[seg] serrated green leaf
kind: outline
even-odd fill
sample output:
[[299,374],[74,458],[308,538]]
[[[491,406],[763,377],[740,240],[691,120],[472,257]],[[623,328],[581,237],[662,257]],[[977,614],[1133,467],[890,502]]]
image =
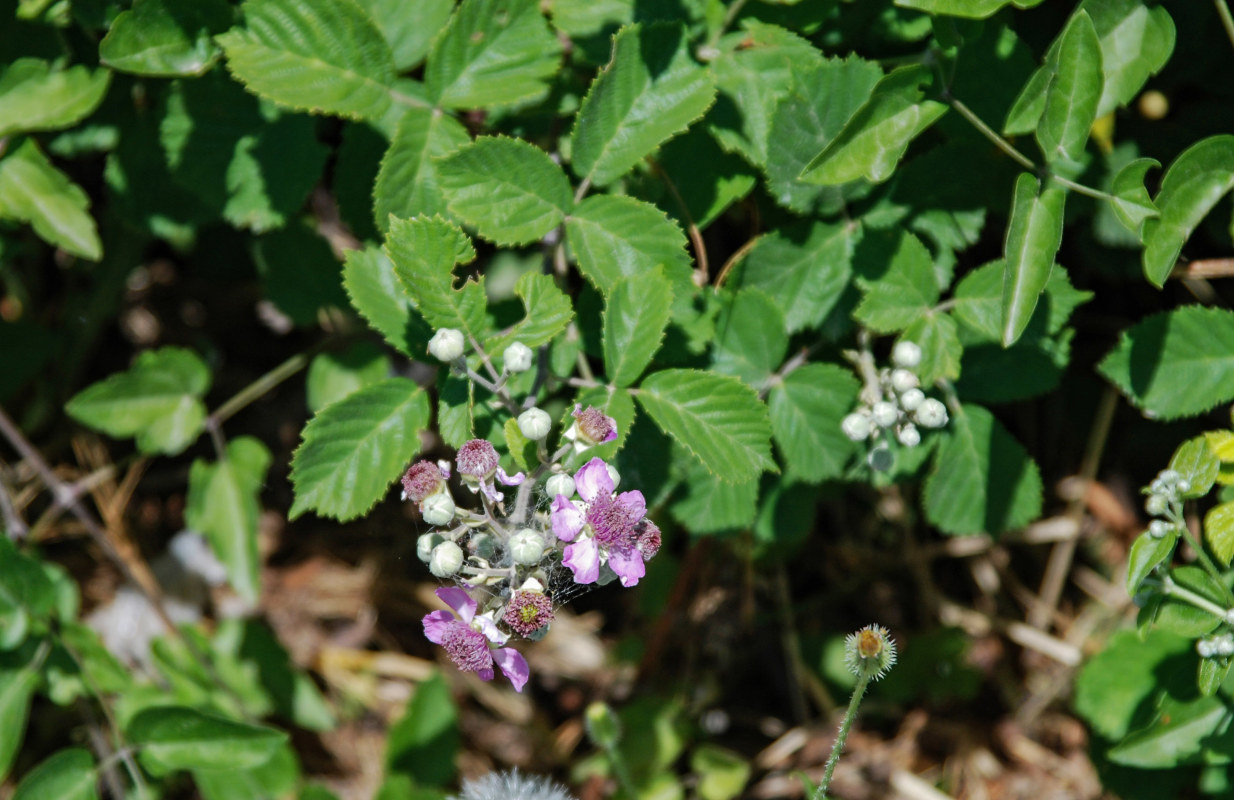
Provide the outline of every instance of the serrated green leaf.
[[1045,92],[1045,105],[1036,129],[1037,140],[1048,162],[1062,161],[1075,162],[1080,160],[1097,112],[1102,92],[1101,45],[1091,19],[1085,11],[1081,10],[1073,15],[1060,37],[1055,67]]
[[958,336],[956,323],[951,316],[932,312],[920,317],[905,329],[901,335],[901,340],[914,342],[922,349],[922,359],[915,371],[923,385],[930,386],[940,379],[954,380],[959,377],[963,348]]
[[757,288],[768,294],[783,311],[788,332],[793,333],[819,326],[835,306],[851,277],[854,249],[861,236],[861,227],[820,222],[801,222],[769,233],[761,237],[730,278],[728,285],[734,288]]
[[988,410],[976,405],[964,405],[960,413],[955,413],[949,422],[925,486],[924,502],[927,519],[944,532],[955,536],[985,532],[994,536],[1023,526],[1040,516],[1042,500],[1042,482],[1036,463]]
[[526,312],[524,318],[508,331],[486,340],[486,349],[494,354],[503,352],[515,340],[533,349],[545,344],[564,331],[575,315],[571,299],[558,288],[552,276],[528,271],[520,277],[513,292],[522,300]]
[[438,379],[437,427],[439,433],[448,445],[457,449],[471,439],[476,438],[473,411],[475,407],[475,388],[473,383],[465,378],[451,374],[446,370],[441,370]]
[[1141,582],[1160,564],[1167,563],[1179,538],[1178,529],[1171,529],[1165,536],[1158,538],[1146,532],[1141,534],[1133,543],[1128,556],[1128,569],[1126,585],[1128,595],[1134,597],[1139,590]]
[[1119,222],[1138,237],[1142,237],[1142,227],[1147,218],[1158,216],[1159,212],[1151,199],[1144,182],[1148,170],[1160,167],[1160,162],[1147,157],[1134,160],[1123,166],[1115,176],[1111,184],[1110,193],[1114,197],[1110,202],[1110,207]]
[[839,133],[807,164],[800,177],[804,182],[830,186],[839,185],[863,178],[878,183],[888,179],[911,142],[948,110],[946,105],[935,101],[922,99],[921,83],[930,81],[930,70],[918,64],[897,69],[880,80],[869,99],[845,124]]
[[[702,125],[697,125],[662,145],[654,160],[653,168],[646,173],[636,172],[628,185],[629,190],[644,199],[657,203],[660,208],[683,227],[693,225],[701,231],[707,229],[734,204],[749,194],[758,181],[754,168],[737,155],[724,152]],[[669,188],[670,184],[676,189],[676,194]]]
[[185,516],[186,526],[206,536],[215,555],[226,567],[229,580],[236,593],[254,607],[260,596],[260,558],[257,539],[258,518],[261,508],[259,497],[271,462],[270,452],[258,439],[246,436],[232,440],[227,446],[226,455],[213,465],[201,459],[195,460],[190,471]]
[[684,494],[669,505],[669,511],[673,518],[694,535],[709,534],[721,531],[747,528],[753,523],[758,507],[759,482],[755,480],[739,483],[726,482],[695,460],[681,453],[679,460],[686,465],[682,488]]
[[102,247],[93,218],[87,212],[90,200],[81,188],[50,163],[32,139],[27,139],[7,154],[0,156],[0,217],[30,223],[38,235],[47,242],[77,256],[96,261],[102,257]]
[[342,286],[340,266],[328,242],[312,228],[302,224],[293,225],[258,238],[253,244],[253,255],[264,285],[267,298],[297,326],[316,326],[323,310],[347,307],[347,298]]
[[93,758],[87,749],[71,748],[59,751],[47,758],[25,776],[13,794],[13,800],[45,800],[52,798],[59,800],[93,800],[98,797],[96,786],[97,777]]
[[1228,724],[1234,712],[1229,709],[1226,701],[1217,697],[1208,697],[1190,702],[1168,702],[1155,722],[1148,728],[1134,732],[1106,753],[1113,763],[1143,769],[1175,769],[1184,764],[1199,763],[1205,741]]
[[414,382],[400,378],[390,378],[365,388],[328,407],[309,421],[302,432],[302,442],[293,455],[290,479],[295,489],[295,499],[288,516],[293,519],[309,510],[344,521],[363,515],[380,499],[405,466],[409,456],[419,449],[419,432],[429,427],[430,413],[427,397]]
[[354,118],[381,119],[392,103],[391,87],[395,78],[393,59],[385,39],[366,13],[355,2],[332,0],[246,0],[242,8],[245,22],[243,28],[235,28],[215,38],[227,54],[229,70],[254,93],[290,108]]
[[24,131],[56,130],[72,126],[92,113],[102,101],[110,82],[110,72],[101,68],[92,72],[84,66],[79,65],[64,69],[54,69],[48,62],[32,58],[19,58],[0,71],[0,137]]
[[470,240],[460,228],[439,217],[417,217],[409,220],[392,219],[384,249],[394,266],[395,273],[405,294],[411,298],[420,314],[434,329],[455,328],[480,340],[487,325],[486,301],[483,276],[478,280],[467,280],[461,288],[455,290],[453,268],[457,264],[470,262],[476,256]]
[[1114,741],[1121,739],[1129,732],[1138,709],[1160,690],[1159,674],[1172,658],[1185,657],[1195,646],[1190,640],[1155,629],[1143,641],[1135,631],[1123,630],[1113,633],[1103,649],[1087,662],[1076,679],[1074,704],[1077,712],[1103,738]]
[[174,0],[136,0],[131,9],[118,14],[99,46],[99,56],[102,63],[118,71],[153,77],[199,76],[213,67],[222,52],[212,37],[226,30],[232,23],[232,10],[223,0],[195,0],[191,3]]
[[1177,448],[1171,458],[1168,468],[1177,472],[1181,478],[1191,484],[1187,491],[1180,491],[1180,497],[1187,499],[1197,499],[1207,494],[1216,480],[1220,465],[1218,458],[1209,445],[1207,439],[1203,434],[1183,442]]
[[1011,0],[895,0],[895,6],[916,10],[935,15],[943,15],[974,19],[983,19],[991,16],[1006,5],[1010,4]]
[[844,435],[840,423],[855,405],[859,384],[850,371],[831,364],[807,364],[789,373],[773,385],[768,397],[769,416],[777,447],[784,460],[786,480],[797,479],[813,483],[841,476],[855,449],[855,443]]
[[624,278],[616,282],[608,296],[603,321],[603,346],[607,377],[610,383],[619,387],[626,387],[638,380],[659,348],[669,320],[674,291],[658,265],[657,267],[635,278]]
[[377,26],[391,49],[396,71],[404,72],[420,63],[426,56],[434,38],[446,25],[454,8],[454,0],[418,0],[412,5],[403,0],[358,0]]
[[1228,566],[1234,556],[1234,502],[1227,502],[1214,507],[1207,512],[1204,518],[1204,540],[1223,565]]
[[464,0],[434,43],[424,73],[429,96],[437,105],[453,108],[499,107],[525,103],[547,93],[547,81],[558,71],[561,46],[540,13],[538,0]]
[[1041,293],[1047,284],[1062,237],[1065,191],[1049,185],[1039,193],[1040,183],[1031,173],[1022,173],[1016,182],[1011,213],[1004,248],[1004,273],[1002,297],[1002,344],[1007,347],[1014,343],[1023,333],[1031,319]]
[[524,244],[539,239],[560,223],[572,204],[569,182],[559,166],[542,150],[523,140],[494,136],[479,138],[436,163],[438,182],[452,212],[479,231],[480,235],[502,245]]
[[802,171],[841,131],[847,122],[869,99],[883,73],[877,64],[852,56],[846,59],[828,59],[818,66],[812,58],[793,66],[793,87],[775,107],[771,120],[765,169],[768,191],[778,204],[801,214],[818,209],[828,213],[839,210],[846,198],[857,198],[869,189],[863,181],[848,187],[823,187],[798,181]]
[[1142,258],[1145,275],[1154,286],[1161,287],[1173,269],[1184,244],[1199,223],[1234,186],[1234,134],[1208,137],[1187,148],[1171,165],[1163,177],[1160,190],[1154,199],[1154,204],[1160,213],[1159,217],[1145,220],[1140,228],[1145,246]]
[[[1001,343],[1002,311],[1002,290],[1005,262],[1000,259],[981,266],[965,276],[955,288],[953,315],[970,330],[989,341]],[[1026,329],[1028,336],[1043,332],[1053,335],[1061,331],[1075,308],[1089,301],[1094,293],[1075,289],[1063,267],[1055,264],[1043,292],[1049,303],[1038,305]]]
[[309,366],[306,377],[306,403],[311,414],[330,404],[360,389],[377,382],[390,374],[391,362],[379,346],[367,341],[359,341],[351,344],[342,350],[325,352],[315,356]]
[[525,436],[520,429],[516,418],[508,418],[503,427],[507,450],[519,470],[529,472],[540,464],[536,456],[536,444]]
[[1199,414],[1234,398],[1234,312],[1190,306],[1148,317],[1122,334],[1118,344],[1099,365],[1098,370],[1122,391],[1132,403],[1154,417],[1169,419]]
[[33,693],[41,681],[38,669],[39,665],[32,662],[28,655],[24,658],[13,658],[0,655],[0,723],[6,733],[0,740],[0,779],[7,775],[18,749],[23,742]]
[[116,374],[79,392],[66,404],[65,411],[76,421],[116,438],[136,437],[137,446],[144,453],[177,454],[193,442],[201,432],[206,412],[201,399],[209,387],[211,376],[206,364],[191,350],[165,346],[157,350],[142,352],[129,370]]
[[862,300],[853,316],[874,331],[888,333],[903,330],[928,312],[938,301],[940,292],[930,252],[915,235],[901,230],[877,243],[870,239],[866,239],[867,247],[879,254],[874,260],[879,262],[875,267],[879,272],[857,280],[863,292]]
[[439,185],[436,159],[450,153],[471,141],[465,128],[451,116],[428,109],[412,108],[404,115],[382,160],[373,190],[373,211],[378,229],[387,230],[389,217],[429,216],[446,213],[446,201]]
[[161,122],[159,135],[173,179],[234,225],[259,233],[283,226],[302,206],[312,187],[319,181],[328,152],[317,139],[314,120],[306,115],[285,113],[249,94],[220,70],[200,79],[175,82],[167,101],[167,111]]
[[[1070,360],[1074,330],[1068,329],[1057,336],[1025,336],[1010,348],[1003,348],[999,343],[965,342],[960,363],[960,376],[955,385],[956,394],[963,400],[987,405],[1013,402],[1045,394],[1056,389]],[[997,296],[995,302],[995,314],[999,314]]]
[[572,211],[565,221],[568,242],[583,275],[605,294],[609,293],[620,279],[642,275],[660,265],[673,286],[690,281],[691,261],[685,250],[686,238],[682,230],[653,205],[629,197],[613,195],[594,195],[587,198]]
[[596,78],[581,105],[572,137],[572,166],[576,175],[597,185],[606,185],[623,175],[666,140],[683,131],[709,108],[714,99],[715,89],[710,73],[692,62],[684,29],[678,25],[653,24],[627,26],[614,39],[612,60]]
[[142,710],[125,726],[128,739],[140,749],[140,758],[144,766],[161,774],[180,769],[246,769],[265,763],[287,739],[287,734],[272,728],[242,723],[187,707],[164,706]]
[[777,471],[770,457],[771,430],[766,409],[752,389],[738,379],[704,371],[685,369],[668,369],[653,374],[644,380],[637,393],[639,403],[659,427],[683,445],[712,472],[727,482],[741,483],[753,480],[763,471]]
[[411,305],[395,273],[393,263],[383,250],[374,245],[362,250],[351,250],[346,253],[343,269],[343,286],[353,306],[375,330],[382,334],[390,345],[408,357],[416,358],[422,355],[433,332]]
[[741,378],[756,389],[761,389],[783,361],[788,345],[788,336],[783,313],[769,295],[756,288],[748,288],[723,298],[724,303],[716,322],[716,331],[711,365],[716,372]]

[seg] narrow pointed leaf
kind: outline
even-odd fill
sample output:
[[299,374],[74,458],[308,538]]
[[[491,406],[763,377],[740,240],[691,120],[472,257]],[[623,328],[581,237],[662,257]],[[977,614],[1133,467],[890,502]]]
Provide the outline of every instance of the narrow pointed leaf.
[[0,137],[23,131],[56,130],[74,125],[94,111],[102,101],[110,82],[110,71],[103,69],[92,71],[80,65],[64,69],[54,69],[48,62],[32,58],[22,58],[14,61],[0,72]]
[[355,118],[380,119],[392,103],[391,89],[395,76],[390,48],[368,15],[356,3],[333,0],[246,0],[243,6],[245,25],[215,37],[227,53],[229,70],[254,93],[291,108]]
[[32,139],[27,139],[14,150],[0,157],[0,218],[30,223],[40,237],[49,243],[77,256],[95,261],[102,257],[102,247],[94,220],[88,213],[89,199],[84,191],[51,163]]
[[469,262],[476,256],[470,241],[461,229],[439,217],[418,217],[410,220],[392,219],[385,247],[404,292],[411,298],[419,312],[434,329],[455,328],[480,339],[487,324],[486,303],[482,278],[478,281],[467,280],[460,289],[455,289],[453,269],[456,264]]
[[559,224],[573,203],[569,183],[560,167],[542,150],[523,140],[495,136],[480,138],[437,162],[438,181],[452,212],[479,231],[480,235],[504,246],[524,244],[539,239]]
[[373,190],[373,211],[378,230],[387,230],[389,216],[403,217],[443,215],[447,212],[446,201],[439,184],[437,159],[452,152],[469,143],[470,139],[466,129],[451,116],[428,109],[411,108],[404,115],[382,160]]
[[1081,158],[1091,128],[1096,116],[1103,85],[1100,42],[1089,15],[1082,10],[1071,18],[1060,39],[1055,70],[1046,89],[1044,109],[1036,130],[1037,141],[1049,162],[1061,160],[1075,162]]
[[401,378],[390,378],[360,390],[329,406],[310,420],[303,430],[303,441],[294,454],[290,478],[295,488],[295,499],[289,514],[292,520],[308,510],[344,521],[363,515],[379,500],[405,467],[410,456],[419,450],[419,433],[429,426],[430,412],[427,396],[414,382]]
[[855,443],[842,433],[841,422],[856,404],[859,384],[850,371],[831,364],[808,364],[788,373],[780,382],[773,385],[768,398],[770,417],[777,447],[786,465],[786,479],[797,479],[813,483],[840,476],[856,448]]
[[630,197],[613,195],[592,195],[579,204],[566,219],[566,230],[569,244],[583,275],[604,293],[610,292],[616,283],[623,278],[641,276],[660,265],[672,285],[679,286],[690,281],[691,262],[686,250],[685,232],[654,206]]
[[486,341],[486,349],[492,354],[500,354],[511,344],[517,341],[533,349],[546,344],[567,328],[574,315],[573,306],[568,296],[558,288],[553,277],[536,272],[529,272],[520,277],[515,287],[515,294],[522,300],[525,310],[525,317],[509,331]]
[[1040,183],[1032,174],[1023,172],[1016,183],[1011,214],[1005,245],[1002,309],[1003,313],[1002,342],[1004,347],[1010,346],[1021,336],[1028,324],[1039,298],[1047,283],[1062,236],[1065,192],[1050,185],[1039,193]]
[[603,321],[603,345],[607,377],[611,383],[619,387],[626,387],[634,383],[642,374],[659,348],[670,316],[673,291],[661,268],[658,267],[635,278],[623,278],[616,283],[608,296]]
[[514,105],[536,99],[547,92],[547,81],[559,70],[561,46],[540,12],[538,0],[464,0],[434,43],[424,72],[429,98],[438,105],[450,108],[484,108]]
[[947,111],[945,104],[922,98],[921,83],[929,80],[929,71],[919,65],[897,69],[879,81],[867,103],[847,122],[842,130],[806,167],[801,176],[804,182],[825,185],[838,185],[862,178],[878,183],[889,178],[911,141]]
[[1207,138],[1189,147],[1173,162],[1163,177],[1161,188],[1153,201],[1161,216],[1146,220],[1141,229],[1145,247],[1142,258],[1145,275],[1153,285],[1160,287],[1173,269],[1184,244],[1201,221],[1234,186],[1234,135],[1225,134]]
[[87,749],[71,748],[59,751],[42,762],[25,776],[13,794],[13,800],[44,800],[52,797],[58,800],[95,800],[98,796],[96,785],[97,777],[93,758]]
[[693,62],[684,29],[672,24],[629,25],[615,37],[612,60],[596,78],[582,103],[572,137],[574,174],[598,185],[606,185],[624,174],[667,139],[683,131],[709,108],[716,94],[710,72]]
[[268,761],[287,740],[287,734],[272,728],[242,723],[187,707],[163,706],[142,710],[125,726],[128,739],[139,748],[143,765],[162,774],[179,769],[246,769],[258,766]]
[[1115,198],[1110,201],[1112,211],[1121,224],[1141,238],[1145,220],[1159,215],[1158,209],[1153,202],[1145,185],[1145,177],[1148,170],[1160,167],[1160,163],[1152,158],[1140,158],[1132,161],[1124,166],[1115,176],[1111,185],[1110,192]]
[[118,71],[153,77],[199,76],[212,67],[222,52],[212,37],[226,30],[232,23],[232,9],[222,0],[195,0],[191,3],[174,0],[136,0],[131,9],[120,13],[99,45],[99,55],[102,63]]
[[668,369],[653,374],[644,380],[637,393],[638,401],[656,424],[684,446],[712,472],[725,481],[742,483],[753,480],[764,471],[775,471],[776,467],[770,456],[771,431],[766,407],[750,387],[738,379],[709,372],[686,369]]

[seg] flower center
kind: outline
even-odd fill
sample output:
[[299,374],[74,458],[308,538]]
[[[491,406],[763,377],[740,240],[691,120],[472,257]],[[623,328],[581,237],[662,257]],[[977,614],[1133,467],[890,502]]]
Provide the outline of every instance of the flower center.
[[509,604],[503,619],[510,628],[520,635],[527,636],[551,622],[553,617],[552,605],[550,599],[542,593],[530,591],[517,591]]
[[442,645],[451,659],[463,671],[478,672],[482,670],[492,669],[493,661],[488,645],[487,637],[456,619],[448,628],[443,637]]
[[592,527],[597,541],[610,546],[628,547],[632,545],[635,537],[633,528],[636,521],[631,519],[629,513],[610,496],[601,495],[590,504],[586,517],[587,523]]

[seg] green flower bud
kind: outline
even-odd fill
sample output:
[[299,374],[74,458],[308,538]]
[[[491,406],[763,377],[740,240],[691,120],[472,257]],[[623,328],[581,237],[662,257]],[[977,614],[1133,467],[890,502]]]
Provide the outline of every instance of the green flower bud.
[[532,441],[539,441],[545,438],[550,431],[552,422],[551,418],[545,411],[533,407],[523,412],[517,419],[518,426],[523,435]]
[[430,573],[439,578],[446,578],[455,575],[461,567],[463,562],[463,552],[458,545],[450,541],[444,541],[433,548],[429,564]]
[[842,430],[846,437],[853,441],[862,441],[869,437],[871,430],[870,420],[866,415],[856,412],[846,415],[841,424]]
[[539,563],[544,553],[545,545],[545,540],[541,533],[531,528],[523,528],[514,533],[509,540],[509,545],[512,558],[517,565],[532,566]]
[[603,749],[608,750],[615,748],[618,744],[621,736],[620,722],[613,710],[607,704],[600,702],[592,702],[585,711],[584,719],[585,729],[588,736],[595,745]]
[[432,550],[439,544],[446,540],[440,533],[433,532],[421,535],[417,540],[417,555],[420,560],[426,563],[430,561]]
[[922,357],[922,352],[920,347],[916,343],[909,341],[900,341],[894,346],[892,356],[892,361],[896,366],[908,369],[912,369],[916,367],[920,364]]
[[504,365],[507,372],[512,373],[519,373],[527,371],[532,367],[533,354],[530,348],[519,342],[514,342],[505,349],[503,356]]
[[574,495],[575,489],[575,481],[570,475],[562,473],[551,475],[546,484],[546,491],[550,498],[554,498],[559,494],[564,496],[569,499]]
[[448,524],[454,519],[456,507],[452,498],[448,492],[441,492],[425,499],[420,505],[420,510],[425,522],[432,525],[443,526]]
[[444,328],[436,331],[434,335],[430,340],[427,348],[429,353],[441,361],[448,363],[452,362],[459,358],[464,352],[465,341],[463,335],[460,331],[449,328]]
[[470,547],[473,553],[483,559],[492,561],[497,552],[498,541],[493,535],[486,533],[478,532],[472,534],[469,541]]

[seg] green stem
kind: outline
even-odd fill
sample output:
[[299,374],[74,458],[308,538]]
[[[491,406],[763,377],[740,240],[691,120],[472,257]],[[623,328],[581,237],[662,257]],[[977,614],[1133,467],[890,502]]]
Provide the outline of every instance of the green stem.
[[952,107],[984,136],[1006,154],[1027,170],[1038,171],[1037,165],[991,128],[961,101],[948,93],[944,93],[944,98]]
[[613,744],[604,748],[618,783],[624,793],[631,799],[639,797],[639,795],[630,772],[623,756],[617,746]]
[[848,735],[870,680],[869,675],[860,675],[826,764],[824,774],[811,800],[826,800],[826,794],[833,776],[834,771],[844,747]]
[[306,351],[292,356],[245,387],[225,402],[209,416],[206,422],[207,429],[214,430],[218,428],[228,419],[248,405],[268,392],[280,383],[307,366],[311,358],[330,344],[332,340],[327,339]]
[[708,40],[706,47],[707,50],[713,50],[749,0],[735,0],[727,9],[720,25]]
[[1100,200],[1113,201],[1117,198],[1106,192],[1098,190],[1056,175],[1051,174],[1051,179],[1056,183],[1077,193]]
[[1225,0],[1214,0],[1217,11],[1227,35],[1231,42],[1234,47],[1234,18]]
[[[1221,573],[1204,549],[1191,533],[1189,528],[1179,519],[1176,524],[1187,542],[1196,553],[1198,559],[1205,570],[1222,589],[1228,605],[1234,606],[1234,594],[1227,585]],[[1224,610],[1220,613],[1224,617]]]
[[1162,582],[1162,588],[1166,595],[1188,603],[1215,616],[1223,621],[1227,619],[1227,611],[1212,601],[1181,586],[1171,579]]

